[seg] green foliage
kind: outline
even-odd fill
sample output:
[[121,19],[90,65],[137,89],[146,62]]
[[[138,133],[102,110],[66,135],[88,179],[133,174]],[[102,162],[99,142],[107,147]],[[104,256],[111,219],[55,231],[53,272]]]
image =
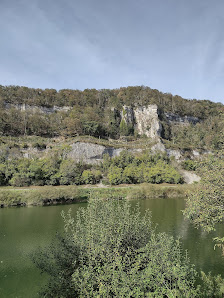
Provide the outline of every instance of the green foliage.
[[201,296],[199,297],[209,297],[207,298],[214,297],[220,297],[220,298],[224,296],[224,281],[221,276],[222,275],[212,276],[211,273],[207,274],[207,276],[204,272],[201,272],[202,286],[201,284],[200,294]]
[[49,186],[45,186],[45,187],[25,189],[4,189],[0,191],[0,206],[12,206],[43,205],[62,204],[82,201],[87,199],[82,193],[78,192],[76,186],[68,186],[64,188],[60,188]]
[[8,187],[0,189],[0,205],[3,207],[17,205],[17,203],[22,206],[31,205],[37,205],[69,203],[80,201],[86,201],[89,197],[94,197],[106,200],[109,198],[119,200],[127,198],[130,199],[141,199],[164,198],[177,198],[185,196],[187,191],[195,187],[192,185],[177,185],[173,186],[165,185],[151,184],[143,183],[145,184],[116,187],[94,188],[84,187],[77,187],[73,185],[65,186],[41,186],[21,188],[16,188]]
[[144,183],[139,185],[139,187],[132,187],[126,196],[129,199],[141,199],[162,198],[178,198],[186,196],[186,194],[192,187],[189,185],[176,185],[175,187],[167,185],[165,187],[164,185],[152,184],[151,184]]
[[102,167],[104,171],[107,171],[111,164],[111,159],[108,153],[103,155],[103,160]]
[[[220,111],[220,115],[213,116],[208,118],[201,122],[200,122],[195,125],[191,124],[192,125],[169,125],[169,137],[166,136],[167,139],[171,140],[173,145],[175,145],[180,148],[184,149],[201,148],[215,150],[220,150],[223,145],[223,140],[222,133],[224,123],[223,118],[224,112]],[[167,132],[167,127],[166,130]]]
[[23,194],[19,192],[15,192],[4,190],[0,192],[0,205],[1,207],[5,206],[9,206],[26,205],[26,199]]
[[9,180],[9,184],[13,186],[20,187],[25,186],[29,186],[30,184],[30,180],[28,176],[24,173],[15,173],[11,179]]
[[202,177],[202,179],[197,190],[190,194],[186,202],[186,209],[184,210],[184,214],[187,218],[192,219],[195,224],[202,227],[205,231],[210,231],[215,229],[215,224],[218,223],[223,222],[224,218],[224,167],[223,152],[221,152],[215,156],[210,156],[207,161],[202,162],[200,166],[200,174]]
[[99,90],[93,89],[86,89],[83,91],[78,90],[64,89],[57,91],[54,89],[38,89],[16,86],[0,86],[0,103],[3,107],[5,102],[15,104],[25,104],[45,107],[62,106],[70,106],[72,107],[77,106],[94,108],[97,106],[104,108],[108,106],[113,107],[120,110],[124,105],[129,106],[136,104],[140,105],[157,104],[160,108],[163,107],[164,111],[176,114],[180,114],[181,116],[188,115],[201,118],[201,119],[206,118],[210,115],[218,115],[222,106],[221,104],[217,104],[207,100],[186,100],[179,96],[173,96],[172,94],[159,92],[158,90],[143,86],[127,87],[122,87],[118,89],[103,89]]
[[127,136],[133,134],[133,126],[129,124],[126,123],[124,119],[122,119],[120,123],[120,127],[119,125],[120,131],[120,135],[123,136]]
[[[122,136],[133,135],[134,131],[133,124],[126,123],[124,119],[121,120],[121,114],[123,106],[146,106],[152,104],[156,104],[160,111],[160,117],[163,127],[162,137],[172,142],[171,144],[183,148],[192,148],[194,147],[219,150],[223,144],[223,140],[220,136],[220,132],[223,126],[221,122],[224,111],[223,105],[219,103],[214,103],[207,100],[201,101],[184,99],[179,96],[174,96],[169,93],[163,93],[145,86],[140,86],[115,89],[111,90],[107,89],[98,90],[94,89],[86,89],[85,91],[65,89],[57,91],[53,89],[47,89],[43,90],[17,86],[0,86],[0,135],[20,136],[25,135],[33,135],[46,137],[59,136],[73,137],[81,135],[87,135],[104,138],[112,137],[116,139]],[[169,123],[166,118],[165,113],[171,113],[174,115],[196,117],[201,121],[195,125],[174,125]],[[67,112],[63,110],[46,110],[46,108],[53,108],[54,106],[61,107],[66,106],[69,108]],[[29,108],[24,111],[19,110],[21,104],[25,104]],[[34,106],[41,109],[33,109]],[[45,109],[46,113],[42,113]]]
[[84,170],[81,177],[83,183],[86,184],[94,184],[95,181],[93,172],[90,170]]
[[6,178],[5,174],[6,170],[6,166],[4,164],[0,164],[0,186],[2,186],[6,184]]
[[110,183],[110,184],[114,185],[122,183],[141,183],[143,182],[160,184],[158,183],[170,183],[174,184],[183,183],[183,179],[176,169],[170,165],[169,160],[166,155],[158,155],[160,154],[153,155],[148,152],[146,152],[141,155],[136,157],[127,151],[123,151],[119,156],[112,158],[106,157],[105,160],[107,169],[110,164],[107,177]]
[[63,185],[76,184],[78,185],[82,183],[82,172],[84,168],[82,164],[83,163],[76,163],[72,160],[67,159],[67,160],[62,161],[58,175],[60,183],[61,184]]
[[144,181],[150,183],[155,183],[157,184],[165,182],[166,183],[170,183],[174,184],[183,183],[183,179],[179,173],[171,166],[165,163],[160,161],[155,165],[151,167],[146,167],[144,171]]
[[134,164],[129,164],[131,165],[127,165],[124,170],[123,173],[122,177],[123,183],[133,184],[138,183],[142,183],[144,180],[143,174],[144,172],[144,168],[143,164],[137,166]]
[[76,223],[70,214],[64,215],[66,236],[59,238],[57,243],[43,251],[39,250],[34,256],[34,260],[37,266],[50,277],[49,283],[41,293],[45,297],[199,297],[199,292],[195,285],[196,272],[186,256],[182,255],[180,243],[164,233],[156,234],[152,227],[151,216],[148,211],[142,216],[138,206],[133,210],[128,202],[119,202],[112,200],[106,202],[95,199],[90,201],[86,208],[82,208],[78,211]]
[[194,171],[196,170],[198,162],[197,164],[197,162],[193,160],[188,159],[184,161],[183,161],[181,165],[182,165],[182,166],[185,170]]
[[146,182],[151,183],[173,183],[175,184],[183,182],[182,178],[175,168],[171,166],[170,160],[164,155],[157,154],[152,155],[149,151],[135,156],[126,150],[122,151],[119,156],[112,158],[107,154],[105,154],[101,166],[95,165],[87,165],[81,162],[75,162],[74,160],[66,158],[67,153],[70,149],[69,145],[52,152],[43,158],[36,158],[30,159],[14,156],[8,160],[8,153],[3,151],[0,167],[0,185],[24,186],[35,185],[39,186],[46,185],[67,185],[94,184],[99,183],[102,177],[110,184],[115,185],[123,183],[133,184]]
[[113,166],[111,165],[108,171],[108,175],[107,176],[110,184],[115,185],[121,184],[122,182],[122,174],[123,170],[120,168],[116,166]]
[[64,238],[59,235],[57,235],[55,239],[52,243],[49,249],[44,250],[37,253],[32,256],[33,261],[38,268],[42,271],[47,273],[50,277],[48,286],[38,294],[44,297],[77,297],[77,291],[74,287],[71,277],[73,273],[77,266],[76,261],[79,254],[78,248],[71,237]]

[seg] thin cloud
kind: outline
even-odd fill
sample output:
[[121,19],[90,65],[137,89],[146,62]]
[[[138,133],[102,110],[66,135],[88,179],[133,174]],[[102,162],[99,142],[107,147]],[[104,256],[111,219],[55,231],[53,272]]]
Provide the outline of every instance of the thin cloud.
[[27,0],[7,1],[1,0],[0,7],[1,45],[0,50],[0,84],[12,84],[25,85],[33,87],[62,89],[67,88],[81,89],[90,88],[117,88],[121,86],[138,85],[146,85],[167,92],[180,95],[187,98],[209,99],[219,101],[223,99],[224,60],[223,47],[224,38],[222,30],[224,23],[222,14],[224,3],[220,0],[213,3],[207,0],[192,1],[154,0],[147,1],[143,0],[136,1],[130,0],[115,1],[91,0],[76,1],[68,0]]

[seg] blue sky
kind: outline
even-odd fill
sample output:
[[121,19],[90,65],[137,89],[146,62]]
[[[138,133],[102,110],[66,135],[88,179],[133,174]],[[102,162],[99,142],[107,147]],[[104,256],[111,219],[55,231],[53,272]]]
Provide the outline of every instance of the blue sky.
[[224,103],[224,0],[218,0],[117,0],[0,0],[0,85],[20,85],[37,88],[50,88],[61,89],[66,88],[77,89],[94,88],[98,89],[142,85],[188,98],[207,99]]

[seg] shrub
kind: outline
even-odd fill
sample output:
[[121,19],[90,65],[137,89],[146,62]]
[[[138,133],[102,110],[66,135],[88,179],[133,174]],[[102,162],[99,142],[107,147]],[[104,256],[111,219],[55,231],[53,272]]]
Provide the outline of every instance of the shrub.
[[33,144],[33,148],[35,148],[41,150],[46,149],[46,144],[37,142]]
[[68,160],[70,159],[66,160],[65,160],[61,163],[60,168],[58,175],[60,180],[60,184],[63,185],[75,184],[78,185],[82,183],[82,177],[83,167],[81,164],[77,164],[72,160]]
[[84,184],[93,184],[95,183],[95,179],[93,178],[95,178],[93,172],[90,170],[84,170],[82,174],[81,179]]
[[115,185],[121,184],[123,182],[122,178],[122,174],[123,170],[120,168],[116,166],[110,166],[108,173],[108,177],[107,175],[110,184]]
[[197,167],[197,163],[195,161],[188,159],[184,161],[183,161],[181,165],[182,165],[182,166],[185,170],[194,171],[195,171]]
[[70,212],[66,217],[63,213],[66,234],[43,251],[38,251],[34,257],[35,264],[44,272],[50,275],[49,283],[42,292],[43,297],[168,297],[196,297],[199,292],[195,285],[196,272],[186,256],[182,255],[180,243],[164,233],[156,234],[152,226],[150,214],[148,210],[143,217],[138,206],[134,210],[128,202],[91,200],[86,208],[82,208],[78,211],[76,224]]
[[26,174],[22,173],[15,173],[17,174],[13,175],[12,179],[10,179],[9,184],[16,187],[29,186],[31,182],[29,178]]

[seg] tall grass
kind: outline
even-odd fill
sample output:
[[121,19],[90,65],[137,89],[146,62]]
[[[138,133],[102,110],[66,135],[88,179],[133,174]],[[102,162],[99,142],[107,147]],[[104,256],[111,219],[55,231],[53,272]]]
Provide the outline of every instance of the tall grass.
[[164,198],[170,198],[186,196],[187,191],[196,185],[155,185],[144,183],[145,184],[124,186],[100,188],[87,187],[67,186],[60,187],[48,186],[29,188],[0,188],[0,207],[15,206],[44,205],[63,204],[83,201],[87,201],[90,196],[106,200],[109,198],[120,199],[141,199]]

